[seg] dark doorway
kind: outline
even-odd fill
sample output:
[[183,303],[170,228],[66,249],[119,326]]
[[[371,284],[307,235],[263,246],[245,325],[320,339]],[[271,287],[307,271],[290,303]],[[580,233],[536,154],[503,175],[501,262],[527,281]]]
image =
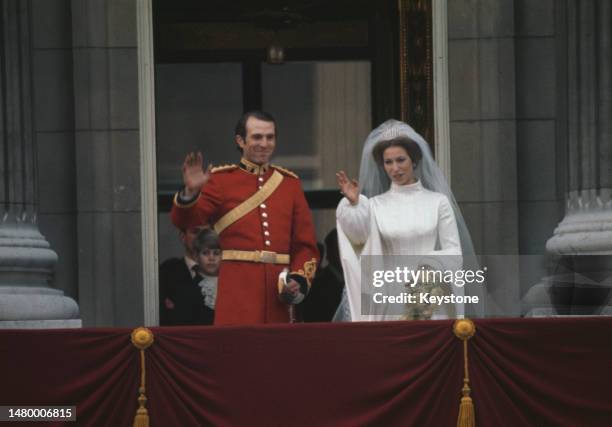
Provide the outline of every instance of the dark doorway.
[[[180,165],[187,151],[202,150],[207,161],[215,164],[234,163],[239,159],[233,141],[233,126],[243,111],[255,108],[272,111],[279,123],[279,141],[274,162],[292,170],[300,176],[321,237],[335,224],[333,211],[341,197],[335,186],[334,171],[342,169],[357,177],[362,143],[370,130],[388,118],[409,119],[417,129],[427,126],[422,98],[428,96],[431,83],[430,50],[431,37],[426,33],[431,26],[430,3],[416,0],[390,0],[246,1],[154,0],[154,14],[158,196],[160,235],[160,251],[179,249],[163,242],[176,241],[175,233],[167,218],[173,194],[181,184]],[[282,62],[274,56],[282,50]]]
[[[201,77],[209,79],[217,75],[223,76],[227,97],[221,102],[222,94],[210,102],[222,106],[215,109],[213,116],[232,113],[240,105],[243,111],[255,108],[265,108],[264,95],[265,82],[278,79],[308,78],[308,64],[332,61],[359,61],[370,63],[369,113],[372,126],[388,118],[400,118],[399,68],[398,61],[398,10],[396,1],[339,0],[327,1],[234,1],[156,0],[154,6],[155,58],[158,75],[164,76],[163,67],[181,64],[208,64]],[[306,193],[312,208],[331,208],[338,202],[337,194],[321,188],[309,188]],[[170,209],[170,195],[175,189],[175,184],[161,164],[159,180],[160,212]],[[271,46],[280,46],[284,53],[284,64],[294,68],[294,73],[284,73],[277,71],[284,65],[269,65],[268,53]],[[165,145],[177,143],[164,133],[164,120],[158,122],[158,158],[173,158],[163,151]],[[230,162],[228,151],[211,148],[209,157],[216,162]],[[303,96],[296,104],[308,104],[310,100]],[[158,116],[163,116],[164,107],[157,103]],[[299,170],[300,175],[308,179],[309,171]],[[157,92],[163,94],[163,88],[158,88]],[[213,133],[212,138],[221,138]]]

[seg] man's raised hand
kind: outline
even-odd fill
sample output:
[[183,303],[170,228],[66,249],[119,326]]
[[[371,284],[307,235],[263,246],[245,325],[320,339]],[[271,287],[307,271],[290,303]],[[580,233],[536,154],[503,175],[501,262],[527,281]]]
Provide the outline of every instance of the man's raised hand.
[[209,165],[204,171],[203,166],[203,158],[201,152],[194,153],[192,152],[186,156],[182,167],[183,177],[183,182],[185,187],[184,192],[185,197],[190,198],[198,194],[203,186],[207,183],[210,177],[211,165]]

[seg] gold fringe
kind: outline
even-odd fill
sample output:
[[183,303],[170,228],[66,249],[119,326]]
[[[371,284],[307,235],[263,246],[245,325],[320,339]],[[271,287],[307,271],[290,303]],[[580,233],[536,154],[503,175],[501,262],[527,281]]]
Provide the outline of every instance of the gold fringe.
[[148,412],[145,406],[147,401],[145,383],[146,378],[145,349],[152,345],[154,339],[153,334],[149,329],[141,327],[133,330],[131,336],[131,340],[134,346],[140,349],[140,360],[141,382],[139,389],[139,395],[138,400],[139,406],[136,412],[133,424],[133,427],[149,427],[149,417]]
[[463,396],[461,399],[457,427],[475,427],[475,420],[474,407],[472,399],[469,395],[470,393],[470,389],[466,382],[462,390]]
[[[148,412],[145,406],[147,399],[145,395],[145,390],[143,386],[139,388],[140,395],[138,399],[139,404],[139,408],[137,409],[133,424],[133,427],[149,427],[149,417]],[[143,352],[143,350],[140,351]]]
[[468,348],[467,344],[469,339],[475,334],[476,330],[474,323],[469,319],[460,319],[455,321],[453,326],[453,330],[456,336],[463,341],[464,365],[464,382],[457,423],[457,427],[475,427],[475,413],[473,401],[470,395],[471,391],[469,384],[468,357]]

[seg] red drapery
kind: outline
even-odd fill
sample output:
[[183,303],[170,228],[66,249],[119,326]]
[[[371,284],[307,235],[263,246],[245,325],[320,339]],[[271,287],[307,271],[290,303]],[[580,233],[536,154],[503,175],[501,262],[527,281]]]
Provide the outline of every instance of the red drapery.
[[[453,335],[451,321],[344,324],[315,324],[239,327],[198,327],[152,328],[156,342],[146,350],[146,394],[151,426],[456,426],[463,375],[462,342]],[[477,426],[612,426],[612,401],[608,387],[612,382],[612,318],[585,318],[581,319],[516,319],[476,320],[477,333],[469,342],[469,366]],[[84,329],[80,330],[0,331],[0,364],[4,372],[0,396],[0,405],[77,405],[77,425],[130,426],[137,407],[140,364],[137,350],[130,344],[130,329]]]

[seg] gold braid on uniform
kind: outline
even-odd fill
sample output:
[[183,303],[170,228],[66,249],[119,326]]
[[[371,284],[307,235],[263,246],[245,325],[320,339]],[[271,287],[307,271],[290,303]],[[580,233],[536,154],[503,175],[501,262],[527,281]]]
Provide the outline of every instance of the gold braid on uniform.
[[296,274],[305,277],[309,288],[311,287],[311,283],[313,279],[316,272],[317,266],[316,259],[312,258],[311,260],[304,263],[303,269],[299,269],[298,271],[290,272],[290,274]]
[[299,177],[293,172],[287,169],[277,165],[272,164],[271,166],[276,169],[294,178],[299,179]]
[[211,169],[211,173],[215,173],[219,172],[233,169],[238,168],[238,165],[234,164],[224,164],[226,165],[222,165],[214,167]]

